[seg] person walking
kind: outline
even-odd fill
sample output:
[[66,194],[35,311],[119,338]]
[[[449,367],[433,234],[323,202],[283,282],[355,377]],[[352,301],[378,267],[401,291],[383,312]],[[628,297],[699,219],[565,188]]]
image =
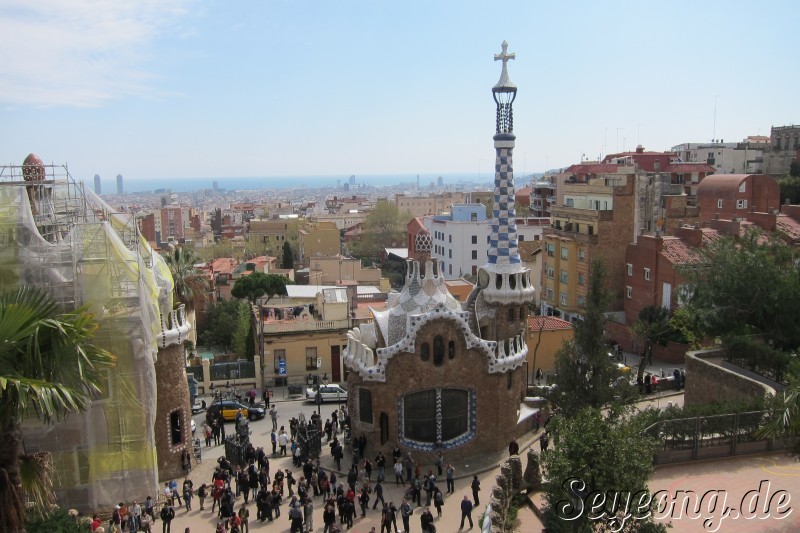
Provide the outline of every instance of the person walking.
[[547,433],[547,431],[545,431],[540,435],[539,439],[540,449],[541,452],[547,451],[549,443],[549,439]]
[[278,442],[280,449],[280,455],[285,456],[287,455],[287,446],[289,442],[289,437],[285,430],[283,426],[282,426],[278,435]]
[[454,493],[454,467],[449,462],[445,470],[446,476],[447,493],[450,494]]
[[474,501],[474,506],[479,506],[479,498],[480,482],[478,479],[477,475],[474,475],[471,483],[471,487]]
[[386,501],[385,503],[383,492],[384,492],[381,481],[379,479],[374,487],[375,499],[372,510],[376,510],[379,500],[382,506],[386,506]]
[[437,469],[437,474],[440,478],[441,477],[443,473],[444,462],[443,461],[443,454],[441,450],[437,451],[437,456],[435,460],[435,465]]
[[437,515],[440,519],[442,516],[442,508],[444,503],[442,491],[438,487],[434,486],[433,501],[437,511]]
[[272,430],[274,431],[276,430],[278,426],[277,427],[278,412],[275,404],[272,404],[269,412],[272,423]]
[[242,533],[249,533],[249,518],[250,514],[249,510],[247,506],[247,502],[245,502],[240,508],[238,512],[238,516],[241,522],[241,529]]
[[463,529],[465,517],[469,521],[470,527],[472,530],[473,524],[471,513],[473,509],[473,505],[469,498],[465,495],[461,503],[461,510],[462,514],[461,519],[459,530]]
[[171,523],[175,516],[175,512],[171,500],[167,500],[166,505],[161,509],[160,516],[162,520],[162,533],[171,533]]
[[404,487],[405,483],[403,477],[403,467],[401,462],[397,461],[393,466],[397,486],[403,485]]
[[413,509],[409,502],[404,498],[399,508],[401,516],[402,521],[404,526],[403,533],[409,533],[410,531],[409,519],[411,514],[413,513]]
[[422,533],[435,533],[436,529],[433,523],[434,519],[433,516],[428,507],[425,507],[424,511],[420,514],[420,522]]

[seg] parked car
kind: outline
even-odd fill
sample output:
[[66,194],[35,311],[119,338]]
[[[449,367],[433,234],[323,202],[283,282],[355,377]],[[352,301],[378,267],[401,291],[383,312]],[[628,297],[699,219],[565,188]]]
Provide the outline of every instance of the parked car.
[[212,404],[207,410],[207,418],[216,417],[220,411],[225,421],[234,421],[238,412],[241,411],[247,419],[252,421],[262,419],[266,416],[266,409],[262,407],[252,407],[235,401],[227,400],[223,400]]
[[196,431],[196,423],[194,419],[191,419],[190,425],[191,429],[191,433],[194,435]]
[[347,390],[336,384],[332,384],[330,385],[323,385],[319,387],[311,387],[306,389],[306,400],[311,401],[317,401],[317,394],[319,393],[323,402],[328,401],[346,401],[347,397]]

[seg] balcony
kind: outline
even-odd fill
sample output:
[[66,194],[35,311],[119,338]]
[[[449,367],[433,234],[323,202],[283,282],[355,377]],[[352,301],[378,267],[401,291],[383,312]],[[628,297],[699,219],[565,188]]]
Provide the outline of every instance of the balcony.
[[315,332],[350,329],[351,325],[350,319],[336,320],[313,320],[289,319],[285,320],[264,321],[263,326],[263,332],[265,336],[288,333],[305,332]]

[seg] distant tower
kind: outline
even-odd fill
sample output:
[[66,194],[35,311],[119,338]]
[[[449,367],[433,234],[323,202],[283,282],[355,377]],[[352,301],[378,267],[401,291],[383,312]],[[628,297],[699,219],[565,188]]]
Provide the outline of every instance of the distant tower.
[[356,183],[356,179],[355,175],[351,175],[349,178],[349,184],[351,185],[355,185]]
[[438,176],[437,181],[437,186],[439,187],[443,187],[444,185],[443,178],[442,176]]
[[94,192],[98,195],[102,194],[101,193],[101,179],[99,174],[95,174],[94,177]]
[[213,181],[212,183],[212,187],[214,191],[218,191],[218,183],[217,181]]
[[123,180],[123,176],[120,174],[116,175],[117,193],[119,195],[123,195],[124,193]]

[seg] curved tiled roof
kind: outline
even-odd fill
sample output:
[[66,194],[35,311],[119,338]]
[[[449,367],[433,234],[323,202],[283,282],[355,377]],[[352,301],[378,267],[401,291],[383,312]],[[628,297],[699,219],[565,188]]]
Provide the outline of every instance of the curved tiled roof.
[[728,191],[736,192],[743,180],[747,178],[751,174],[715,174],[710,176],[706,176],[699,184],[697,190],[697,195],[706,194],[714,195],[719,192]]

